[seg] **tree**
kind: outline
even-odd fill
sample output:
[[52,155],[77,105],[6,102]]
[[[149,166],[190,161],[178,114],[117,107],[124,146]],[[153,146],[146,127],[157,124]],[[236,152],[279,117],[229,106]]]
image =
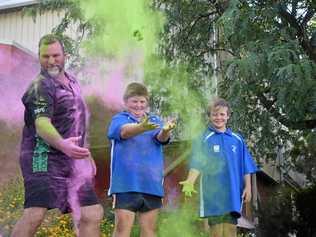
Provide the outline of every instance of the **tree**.
[[316,234],[316,226],[315,222],[316,214],[316,205],[314,201],[314,198],[316,194],[316,186],[315,184],[311,186],[302,190],[295,195],[295,203],[297,215],[297,220],[296,218],[297,226],[297,237],[314,237]]
[[291,233],[298,237],[314,237],[316,233],[315,216],[316,206],[314,200],[316,192],[316,185],[312,185],[312,186],[298,190],[294,190],[287,187],[280,187],[266,202],[259,206],[258,216],[260,221],[259,220],[258,232],[261,234],[258,236],[269,236],[272,232],[274,236],[287,236]]
[[[315,163],[312,159],[315,155],[315,149],[311,149],[315,144],[315,139],[307,139],[315,134],[316,124],[316,20],[315,16],[316,6],[315,1],[296,1],[292,0],[282,1],[231,0],[227,1],[206,0],[196,1],[180,0],[176,1],[156,0],[156,6],[167,14],[167,23],[164,36],[164,42],[161,47],[161,53],[173,63],[186,62],[190,64],[194,71],[204,72],[209,81],[214,71],[222,75],[219,87],[219,95],[228,99],[233,107],[233,116],[232,126],[243,131],[249,142],[250,147],[257,158],[275,158],[276,148],[282,145],[288,165],[294,165],[297,158],[311,161],[310,171],[316,167]],[[295,145],[302,142],[310,149],[295,149]],[[211,61],[216,57],[221,59],[221,63],[215,68]]]
[[289,188],[284,187],[280,187],[274,194],[269,197],[267,201],[263,202],[259,207],[257,215],[258,215],[260,221],[258,226],[257,231],[259,237],[263,237],[271,235],[273,232],[273,236],[278,237],[289,236],[289,233],[295,233],[297,228],[297,223],[295,220],[296,216],[294,212],[295,208],[294,206],[295,198],[294,200],[295,191]]

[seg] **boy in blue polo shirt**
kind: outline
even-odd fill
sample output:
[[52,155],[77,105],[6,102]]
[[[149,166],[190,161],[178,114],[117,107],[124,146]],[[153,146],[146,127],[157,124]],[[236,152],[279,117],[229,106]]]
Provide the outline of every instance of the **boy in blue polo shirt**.
[[210,237],[233,237],[237,236],[237,227],[236,229],[237,220],[241,215],[242,203],[251,201],[251,180],[250,174],[256,172],[257,168],[241,136],[233,132],[228,128],[226,128],[227,123],[230,116],[230,108],[228,103],[223,99],[216,99],[213,104],[208,107],[208,114],[211,125],[208,126],[200,137],[194,141],[189,173],[185,181],[179,183],[184,186],[182,190],[186,196],[190,196],[195,192],[194,185],[196,180],[200,175],[200,217],[207,218],[210,226]]
[[164,126],[162,121],[158,116],[148,113],[148,105],[149,97],[147,89],[143,84],[134,82],[129,84],[124,94],[124,101],[126,110],[117,114],[113,117],[108,129],[108,137],[111,141],[111,168],[110,187],[108,192],[113,198],[113,207],[115,210],[115,220],[114,237],[129,237],[132,228],[136,212],[139,212],[139,220],[141,231],[141,236],[155,236],[155,225],[158,212],[162,205],[163,189],[163,156],[162,145],[167,144],[169,141],[171,131],[175,126],[174,121],[168,121]]

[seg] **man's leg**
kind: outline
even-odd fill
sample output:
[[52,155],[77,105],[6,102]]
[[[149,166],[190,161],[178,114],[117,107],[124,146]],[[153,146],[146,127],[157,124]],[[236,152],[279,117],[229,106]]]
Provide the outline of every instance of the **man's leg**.
[[123,209],[115,209],[115,225],[113,235],[113,237],[129,237],[131,232],[132,227],[134,222],[135,217],[135,213],[131,211]]
[[141,230],[141,237],[153,237],[155,236],[156,226],[156,222],[159,211],[159,209],[156,209],[141,213],[139,215],[139,222]]
[[103,209],[101,205],[97,204],[95,205],[81,207],[81,213],[79,227],[79,236],[85,237],[86,236],[92,237],[96,237],[100,236],[100,224],[102,220],[103,216]]
[[224,232],[223,237],[237,237],[237,226],[235,224],[225,223],[224,222],[223,227]]
[[37,229],[41,224],[44,218],[47,211],[47,209],[46,208],[34,207],[30,207],[32,208],[28,208],[24,209],[22,217],[19,220],[14,227],[12,232],[11,237],[32,237],[36,234]]
[[78,237],[79,237],[79,231],[80,217],[79,218],[75,215],[74,215],[72,211],[72,215],[73,229],[74,233],[75,231],[75,236]]
[[210,226],[210,237],[224,237],[223,232],[224,234],[223,229],[224,228],[222,223],[218,224],[215,224]]

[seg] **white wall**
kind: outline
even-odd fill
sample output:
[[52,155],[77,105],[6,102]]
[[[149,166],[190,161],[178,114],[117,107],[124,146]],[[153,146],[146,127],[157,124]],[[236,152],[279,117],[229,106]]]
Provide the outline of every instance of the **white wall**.
[[[7,41],[11,42],[14,41],[26,48],[37,54],[38,48],[38,42],[41,36],[45,34],[50,33],[53,28],[59,24],[63,16],[64,12],[51,12],[51,11],[43,13],[42,15],[38,14],[35,18],[35,22],[32,16],[27,15],[20,10],[15,11],[7,12],[0,12],[0,41]],[[68,36],[75,37],[75,29],[71,29],[66,33],[70,35]]]

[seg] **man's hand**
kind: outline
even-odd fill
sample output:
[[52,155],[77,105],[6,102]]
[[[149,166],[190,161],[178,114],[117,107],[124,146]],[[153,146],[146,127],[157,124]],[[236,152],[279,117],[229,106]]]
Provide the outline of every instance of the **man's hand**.
[[163,129],[165,132],[169,132],[170,131],[176,127],[176,120],[174,119],[167,121],[164,126]]
[[89,159],[90,159],[93,170],[92,173],[93,171],[93,176],[96,176],[97,171],[97,167],[95,161],[91,155],[90,154]]
[[74,159],[82,159],[87,158],[91,155],[89,150],[86,148],[81,147],[77,145],[81,137],[69,137],[71,138],[63,139],[62,144],[61,151],[67,155],[68,156]]
[[149,121],[149,117],[148,116],[144,116],[143,119],[142,119],[140,124],[139,124],[143,129],[145,131],[153,130],[159,128],[159,124],[156,124]]
[[182,188],[182,192],[184,193],[186,197],[191,197],[193,193],[194,193],[198,192],[194,189],[194,184],[188,181],[188,180],[184,180],[186,181],[182,181],[178,183],[183,186]]

